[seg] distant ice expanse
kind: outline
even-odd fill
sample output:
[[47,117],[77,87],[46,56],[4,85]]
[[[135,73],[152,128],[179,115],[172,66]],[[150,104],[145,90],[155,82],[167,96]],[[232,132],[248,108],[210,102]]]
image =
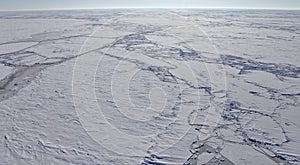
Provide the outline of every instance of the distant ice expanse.
[[300,164],[300,11],[277,10],[191,10],[119,9],[117,10],[82,10],[60,11],[18,12],[0,12],[0,164],[109,164],[116,165],[129,164],[177,164]]

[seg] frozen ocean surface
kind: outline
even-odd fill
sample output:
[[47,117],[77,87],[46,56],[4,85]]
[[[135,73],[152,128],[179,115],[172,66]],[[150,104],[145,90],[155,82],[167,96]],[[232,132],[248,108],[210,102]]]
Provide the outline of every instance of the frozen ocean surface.
[[192,164],[300,164],[300,15],[300,11],[252,10],[132,10],[118,10],[92,10],[17,12],[0,12],[0,164],[110,164],[114,165],[133,164]]

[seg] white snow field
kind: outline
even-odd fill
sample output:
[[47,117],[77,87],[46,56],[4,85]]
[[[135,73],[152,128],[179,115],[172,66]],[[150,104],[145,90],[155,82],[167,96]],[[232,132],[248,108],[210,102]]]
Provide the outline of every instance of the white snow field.
[[201,9],[178,10],[156,9],[117,9],[115,10],[90,10],[11,12],[0,12],[0,164],[54,164],[99,164],[104,165],[165,164],[170,165],[187,164],[300,164],[300,15],[300,11],[252,10],[209,10]]

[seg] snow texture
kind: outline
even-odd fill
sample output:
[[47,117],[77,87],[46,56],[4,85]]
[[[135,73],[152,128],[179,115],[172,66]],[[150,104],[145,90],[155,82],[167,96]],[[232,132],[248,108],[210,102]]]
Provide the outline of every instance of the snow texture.
[[157,9],[137,10],[118,10],[98,10],[19,12],[0,12],[0,164],[112,164],[116,165],[129,164],[171,164],[300,164],[300,69],[300,11],[250,10],[175,10]]

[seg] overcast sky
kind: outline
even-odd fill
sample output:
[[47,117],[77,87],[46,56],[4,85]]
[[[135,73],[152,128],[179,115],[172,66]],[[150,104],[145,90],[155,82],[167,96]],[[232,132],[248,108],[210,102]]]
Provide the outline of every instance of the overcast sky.
[[183,7],[206,8],[283,8],[300,9],[300,0],[0,0],[0,10],[17,10],[40,9],[61,9],[84,8],[126,8],[130,7],[147,8],[154,8],[158,7],[165,8],[169,8],[173,7],[178,8]]

